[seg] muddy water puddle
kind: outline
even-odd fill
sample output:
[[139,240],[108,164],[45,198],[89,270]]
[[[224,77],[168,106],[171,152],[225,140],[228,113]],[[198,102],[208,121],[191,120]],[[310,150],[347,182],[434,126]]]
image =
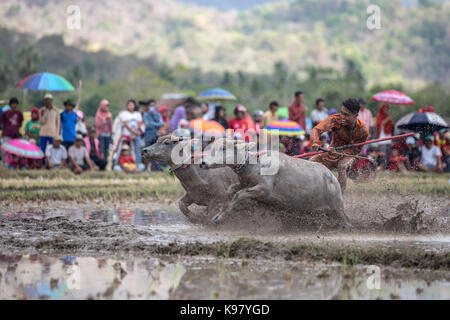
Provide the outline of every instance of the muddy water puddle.
[[426,251],[443,252],[450,252],[450,234],[442,233],[420,235],[410,234],[384,234],[354,231],[345,233],[312,231],[313,232],[248,232],[245,227],[229,228],[219,228],[212,226],[202,226],[189,224],[179,210],[174,206],[163,206],[158,203],[151,203],[128,205],[116,205],[111,209],[106,209],[101,206],[95,209],[91,209],[87,206],[75,208],[69,204],[62,202],[53,207],[38,207],[14,208],[8,209],[0,208],[0,218],[11,220],[29,219],[39,221],[47,221],[60,217],[66,218],[70,221],[97,222],[108,224],[116,224],[144,227],[153,235],[142,240],[146,242],[166,244],[175,241],[181,243],[197,241],[207,243],[218,241],[229,241],[244,237],[254,238],[261,241],[280,242],[291,242],[299,240],[317,244],[329,243],[333,244],[354,245],[371,247],[421,249]]
[[54,257],[36,254],[32,255],[0,255],[0,299],[450,299],[450,281],[448,273],[436,278],[436,270],[430,280],[431,271],[416,273],[406,270],[392,270],[386,267],[379,270],[379,278],[369,278],[372,272],[365,266],[350,267],[337,264],[330,264],[265,260],[222,259],[199,257],[184,258],[176,257],[158,257],[143,259],[118,260],[109,258],[64,256]]

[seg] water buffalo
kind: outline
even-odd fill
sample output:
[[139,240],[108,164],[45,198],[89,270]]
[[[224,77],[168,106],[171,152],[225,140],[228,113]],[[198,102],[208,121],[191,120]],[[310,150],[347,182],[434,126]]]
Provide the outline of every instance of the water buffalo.
[[180,181],[186,193],[179,201],[179,207],[183,214],[192,222],[206,222],[211,220],[204,217],[196,217],[194,213],[188,209],[191,204],[195,204],[207,207],[207,216],[211,217],[221,211],[228,200],[227,195],[227,191],[230,185],[239,182],[237,177],[230,168],[224,167],[211,170],[206,170],[200,169],[198,164],[190,164],[192,160],[190,152],[185,155],[181,155],[183,158],[183,163],[178,165],[173,162],[171,156],[173,148],[177,145],[181,148],[183,144],[198,145],[195,139],[191,140],[169,135],[159,137],[156,143],[142,150],[142,159],[150,159],[161,163],[165,163],[169,165],[172,171]]
[[[250,162],[251,156],[256,155],[250,151],[256,144],[228,139],[219,139],[205,149],[204,168],[214,168],[227,166],[235,171],[239,178],[239,183],[231,186],[229,192],[234,193],[228,208],[214,216],[213,221],[219,223],[234,212],[237,205],[244,201],[251,199],[267,204],[276,212],[280,210],[287,211],[295,215],[309,215],[315,217],[319,213],[324,214],[333,226],[350,227],[349,220],[344,211],[342,195],[340,186],[336,178],[331,171],[321,164],[293,158],[277,151],[269,151],[260,155],[258,159],[253,158]],[[273,163],[278,164],[278,170],[264,172],[264,168],[273,167]],[[238,157],[244,161],[237,162]],[[223,150],[232,150],[227,153]]]

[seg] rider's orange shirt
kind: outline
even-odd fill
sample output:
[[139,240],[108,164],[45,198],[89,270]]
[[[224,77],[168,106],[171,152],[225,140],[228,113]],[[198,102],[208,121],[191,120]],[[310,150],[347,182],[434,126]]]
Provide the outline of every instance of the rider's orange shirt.
[[[351,129],[344,127],[341,123],[340,119],[341,115],[338,113],[330,116],[326,119],[321,122],[312,129],[310,134],[311,136],[311,140],[315,143],[320,144],[319,138],[322,133],[330,131],[332,132],[332,139],[330,147],[336,147],[356,143],[365,142],[369,135],[369,130],[361,120],[357,119],[355,127]],[[358,147],[350,148],[341,151],[339,152],[350,154],[358,154],[361,152],[362,146]]]

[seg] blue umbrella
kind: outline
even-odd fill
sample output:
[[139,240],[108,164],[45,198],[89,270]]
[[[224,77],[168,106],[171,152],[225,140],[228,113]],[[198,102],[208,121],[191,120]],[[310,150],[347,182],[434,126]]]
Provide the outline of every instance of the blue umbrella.
[[396,127],[400,129],[405,129],[415,131],[417,132],[425,130],[428,131],[435,131],[439,130],[443,128],[448,128],[448,124],[446,123],[444,119],[435,113],[431,112],[416,112],[408,114],[403,117],[396,123]]
[[30,75],[25,78],[19,82],[16,86],[16,88],[20,88],[32,90],[49,91],[73,91],[74,87],[63,77],[56,74],[44,72],[45,73],[38,73]]
[[229,92],[223,89],[219,88],[214,88],[205,91],[201,93],[198,97],[198,99],[202,100],[217,101],[236,100],[235,96]]

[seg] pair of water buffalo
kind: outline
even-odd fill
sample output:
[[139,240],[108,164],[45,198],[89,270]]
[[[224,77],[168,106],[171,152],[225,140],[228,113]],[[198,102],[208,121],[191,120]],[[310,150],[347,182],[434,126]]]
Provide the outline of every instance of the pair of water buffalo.
[[[218,139],[204,149],[204,154],[214,156],[204,156],[200,164],[193,164],[191,149],[192,145],[200,146],[197,139],[184,139],[168,135],[159,138],[155,144],[142,150],[142,157],[159,162],[168,164],[181,183],[186,193],[180,200],[179,205],[181,212],[192,222],[205,223],[209,222],[220,223],[229,218],[239,216],[239,208],[242,203],[252,201],[267,206],[274,215],[280,212],[287,212],[291,215],[298,216],[306,216],[325,215],[338,227],[349,227],[349,221],[344,212],[343,200],[340,186],[336,178],[331,171],[321,164],[293,158],[275,151],[270,151],[270,156],[260,155],[257,161],[249,161],[251,155],[256,156],[250,149],[253,147],[252,143],[223,138]],[[194,203],[201,206],[206,206],[206,215],[199,216],[190,210],[189,206]],[[275,159],[278,169],[275,174],[261,174]],[[177,148],[175,153],[183,160],[174,163],[172,149]],[[232,152],[226,152],[220,150],[232,150]],[[236,159],[244,160],[236,163]]]

